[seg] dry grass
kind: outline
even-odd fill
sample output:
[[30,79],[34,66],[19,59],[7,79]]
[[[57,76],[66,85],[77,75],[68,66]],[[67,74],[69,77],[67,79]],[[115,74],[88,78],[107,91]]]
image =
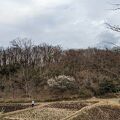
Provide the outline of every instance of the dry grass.
[[48,108],[43,108],[45,109],[40,110],[42,109],[37,109],[24,112],[17,114],[12,115],[8,117],[4,117],[7,119],[5,120],[13,120],[11,119],[20,120],[59,120],[66,117],[75,112],[76,111],[71,111],[63,109]]
[[88,106],[80,110],[66,118],[62,119],[63,120],[120,120],[120,105],[113,103],[109,102],[105,103],[102,102],[91,106]]
[[71,101],[55,102],[47,104],[43,104],[34,108],[26,109],[27,110],[22,110],[6,114],[3,117],[3,119],[0,119],[1,120],[120,120],[120,108],[119,99],[98,99],[94,98],[90,100],[85,100],[79,101],[81,100],[75,101]]

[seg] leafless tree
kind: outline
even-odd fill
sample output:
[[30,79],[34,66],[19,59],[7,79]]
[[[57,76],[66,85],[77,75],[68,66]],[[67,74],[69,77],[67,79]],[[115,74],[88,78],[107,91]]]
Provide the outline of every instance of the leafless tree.
[[[119,32],[120,32],[120,26],[118,25],[112,25],[108,23],[106,23],[107,27],[108,28],[114,31]],[[120,10],[120,4],[112,4],[112,6],[116,7],[110,10],[117,11],[115,10]]]

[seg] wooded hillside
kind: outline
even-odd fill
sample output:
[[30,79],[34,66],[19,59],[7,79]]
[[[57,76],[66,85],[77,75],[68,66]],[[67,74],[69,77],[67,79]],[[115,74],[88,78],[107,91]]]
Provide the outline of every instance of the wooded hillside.
[[47,99],[56,98],[69,98],[73,96],[82,97],[86,97],[99,96],[104,95],[110,93],[115,93],[120,92],[120,52],[116,50],[110,50],[106,49],[102,50],[95,48],[82,49],[74,50],[75,49],[64,50],[59,46],[52,46],[45,44],[33,45],[31,41],[26,39],[20,40],[22,39],[16,39],[11,42],[11,46],[7,48],[0,48],[0,98],[28,98],[26,97],[34,98],[43,98]]

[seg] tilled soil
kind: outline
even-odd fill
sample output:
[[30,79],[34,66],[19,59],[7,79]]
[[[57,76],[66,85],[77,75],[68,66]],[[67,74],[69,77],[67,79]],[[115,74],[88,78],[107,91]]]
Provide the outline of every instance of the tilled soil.
[[17,104],[8,104],[4,105],[0,105],[0,111],[5,113],[19,110],[25,109],[31,107],[31,105],[27,105]]
[[64,102],[60,102],[56,103],[53,103],[49,105],[48,105],[45,107],[51,108],[55,108],[64,109],[75,110],[79,110],[83,108],[84,107],[88,106],[88,104],[77,102],[68,102],[70,103]]

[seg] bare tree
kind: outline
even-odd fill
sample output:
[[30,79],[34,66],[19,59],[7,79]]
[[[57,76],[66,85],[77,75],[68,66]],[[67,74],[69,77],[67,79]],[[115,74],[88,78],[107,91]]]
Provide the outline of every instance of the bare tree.
[[[108,28],[114,31],[119,32],[120,32],[120,26],[118,25],[112,25],[108,23],[106,23],[107,27]],[[111,4],[116,8],[114,8],[110,10],[117,11],[115,10],[120,10],[120,4]]]
[[119,32],[120,32],[120,28],[119,25],[112,25],[108,23],[106,23],[107,27],[108,28],[114,31]]

